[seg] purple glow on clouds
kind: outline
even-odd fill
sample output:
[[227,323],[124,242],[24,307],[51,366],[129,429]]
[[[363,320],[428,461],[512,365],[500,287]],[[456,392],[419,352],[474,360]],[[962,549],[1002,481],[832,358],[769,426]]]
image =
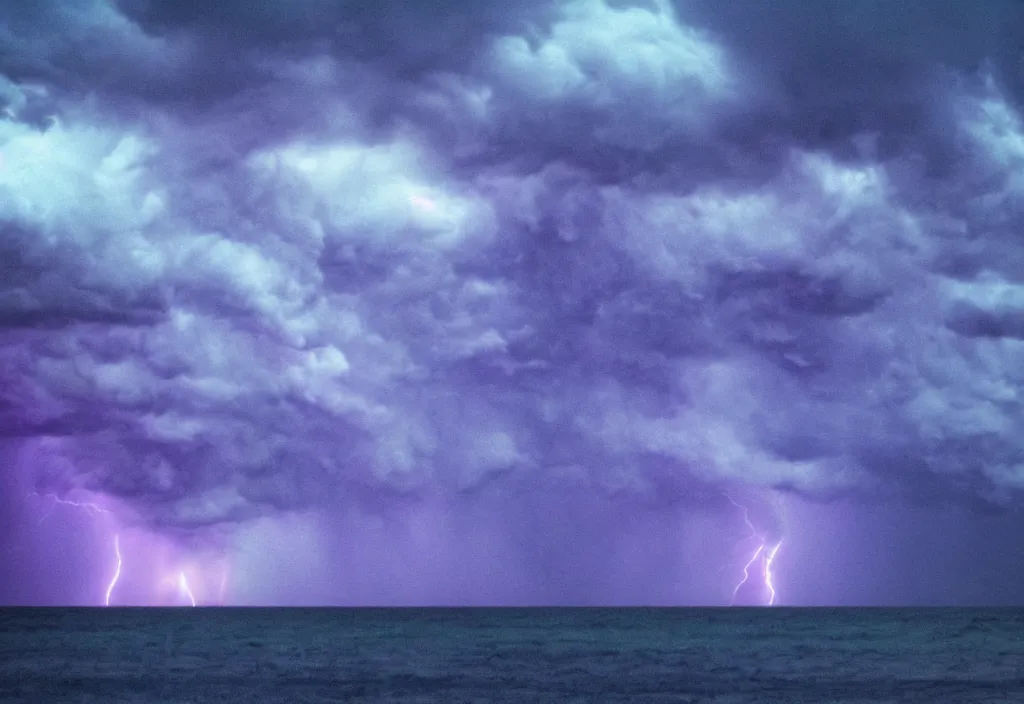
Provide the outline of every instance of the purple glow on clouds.
[[[187,543],[138,526],[128,529],[119,526],[117,516],[129,515],[129,511],[103,507],[94,501],[62,499],[53,495],[33,493],[28,497],[50,502],[49,506],[35,525],[51,519],[55,508],[62,507],[85,514],[94,520],[101,541],[108,540],[113,563],[107,581],[102,603],[107,606],[126,604],[161,605],[196,605],[198,595],[205,605],[226,605],[229,591],[229,568],[226,559],[211,551],[211,544],[208,539],[200,550]],[[126,558],[128,568],[136,573],[123,579]],[[107,558],[99,560],[101,566],[109,562]],[[124,540],[120,531],[126,531]]]
[[[171,0],[46,0],[0,7],[6,49],[0,83],[0,569],[20,577],[0,588],[0,602],[124,604],[630,604],[1024,602],[1024,571],[1004,570],[998,559],[1019,531],[1024,475],[1024,54],[1024,8],[999,0],[968,8],[959,2],[691,2],[606,0],[402,3],[382,9],[324,0],[293,6],[227,1],[203,11]],[[953,543],[952,578],[938,566],[888,568]]]

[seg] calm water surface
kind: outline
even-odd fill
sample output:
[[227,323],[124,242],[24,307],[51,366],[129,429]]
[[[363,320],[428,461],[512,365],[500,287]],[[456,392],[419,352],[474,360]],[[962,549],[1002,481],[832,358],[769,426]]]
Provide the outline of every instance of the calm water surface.
[[663,702],[735,704],[751,702],[797,704],[902,702],[1024,704],[1024,610],[992,609],[774,609],[0,609],[0,702],[149,703],[263,702],[292,704],[331,702]]

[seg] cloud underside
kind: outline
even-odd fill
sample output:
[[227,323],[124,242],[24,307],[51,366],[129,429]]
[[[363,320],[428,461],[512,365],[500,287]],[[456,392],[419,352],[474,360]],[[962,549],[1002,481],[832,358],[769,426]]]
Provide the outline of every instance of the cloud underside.
[[[518,486],[553,492],[566,485],[684,503],[733,486],[779,488],[822,500],[843,494],[1011,504],[1024,491],[1024,239],[1024,129],[1013,5],[990,4],[956,24],[964,39],[951,49],[945,22],[913,3],[883,19],[829,2],[813,14],[781,4],[572,2],[445,3],[439,11],[349,9],[349,4],[307,0],[294,13],[225,2],[198,15],[177,3],[81,1],[2,10],[12,50],[0,100],[0,436],[23,442],[40,489],[96,491],[120,498],[155,524],[192,526],[348,502]],[[841,13],[832,42],[808,30]]]

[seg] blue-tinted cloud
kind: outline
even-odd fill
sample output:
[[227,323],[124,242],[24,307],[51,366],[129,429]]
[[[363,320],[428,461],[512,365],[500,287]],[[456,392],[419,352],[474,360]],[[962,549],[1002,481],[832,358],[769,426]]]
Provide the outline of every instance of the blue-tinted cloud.
[[0,128],[0,382],[0,432],[32,447],[34,482],[46,490],[85,489],[121,498],[154,526],[197,526],[306,509],[525,486],[688,502],[731,487],[779,488],[822,500],[845,493],[882,498],[912,492],[954,501],[1011,503],[1024,487],[1022,245],[1024,139],[1018,64],[998,4],[956,19],[963,43],[914,3],[883,20],[863,7],[746,3],[451,3],[434,10],[351,10],[347,3],[309,2],[282,15],[273,6],[223,3],[207,11],[172,3],[93,1],[5,9],[9,44]]

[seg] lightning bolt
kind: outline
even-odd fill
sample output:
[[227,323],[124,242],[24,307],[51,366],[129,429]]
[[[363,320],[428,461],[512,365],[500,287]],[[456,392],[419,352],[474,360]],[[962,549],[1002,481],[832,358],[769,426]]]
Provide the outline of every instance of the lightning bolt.
[[178,585],[181,592],[186,595],[190,602],[192,607],[196,607],[196,601],[190,588],[184,571],[179,572]]
[[[65,499],[51,493],[43,494],[32,492],[28,495],[41,499],[48,499],[52,501],[50,507],[38,521],[36,525],[40,525],[51,516],[58,505],[67,506],[83,510],[94,516],[102,514],[112,514],[111,511],[91,502],[82,502]],[[106,589],[104,601],[104,605],[109,607],[112,595],[121,575],[123,561],[119,541],[119,534],[115,534],[113,542],[115,555],[117,561],[115,571]]]
[[749,512],[747,508],[737,502],[728,495],[726,495],[727,500],[736,507],[741,510],[744,522],[751,534],[747,538],[757,537],[757,532],[756,528],[749,517]]
[[768,606],[774,606],[777,594],[774,587],[771,569],[772,564],[782,544],[781,540],[768,550],[765,536],[759,533],[749,516],[749,510],[726,494],[726,499],[742,512],[744,522],[749,532],[748,536],[744,540],[754,539],[758,541],[757,547],[743,568],[743,576],[733,589],[730,605],[734,605],[740,590],[751,578],[750,570],[757,560],[763,557],[763,568],[761,572],[761,577],[769,595]]
[[[114,515],[115,512],[96,503],[66,499],[51,493],[30,492],[29,496],[50,502],[44,514],[37,522],[37,526],[49,519],[58,506],[67,506],[86,512],[96,519],[102,514]],[[112,575],[107,583],[103,603],[106,607],[110,607],[123,571],[123,557],[120,545],[120,533],[114,533],[113,538],[113,551],[116,558],[116,565]],[[189,602],[193,607],[197,606],[197,601],[185,571],[181,570],[174,578],[173,572],[165,577],[172,585],[176,584],[179,594]],[[225,601],[229,577],[229,570],[226,564],[222,566],[218,594],[221,605]],[[205,590],[206,580],[201,580]]]
[[37,523],[37,525],[41,525],[53,512],[57,505],[64,505],[83,509],[93,515],[104,514],[110,514],[110,511],[101,507],[94,503],[84,502],[79,502],[63,499],[54,494],[41,494],[33,492],[28,495],[43,499],[51,499],[53,502],[49,509]]
[[771,567],[772,563],[782,544],[781,540],[770,550],[765,559],[764,570],[764,578],[765,584],[770,593],[768,606],[774,606],[776,598],[776,591],[773,584],[772,578]]
[[114,546],[117,563],[115,572],[110,581],[105,594],[105,606],[109,607],[111,602],[111,598],[113,591],[119,580],[121,574],[122,560],[119,543],[119,535],[115,533],[114,540]]
[[734,588],[730,602],[730,606],[735,605],[735,601],[740,589],[749,581],[750,573],[750,568],[764,550],[764,546],[762,543],[757,549],[743,568],[743,578],[738,582]]

